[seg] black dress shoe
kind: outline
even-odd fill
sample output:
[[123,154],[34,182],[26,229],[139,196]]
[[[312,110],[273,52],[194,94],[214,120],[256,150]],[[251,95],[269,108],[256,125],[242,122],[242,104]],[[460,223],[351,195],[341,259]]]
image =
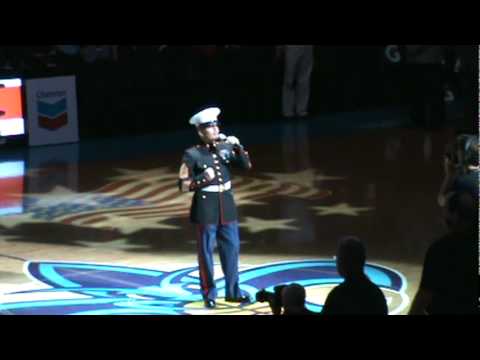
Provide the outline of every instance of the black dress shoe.
[[225,298],[226,303],[227,302],[242,303],[250,303],[251,301],[251,299],[247,296],[240,296],[242,297],[233,298],[229,297]]
[[211,309],[216,307],[216,304],[214,300],[205,300],[204,305],[205,303],[205,307]]

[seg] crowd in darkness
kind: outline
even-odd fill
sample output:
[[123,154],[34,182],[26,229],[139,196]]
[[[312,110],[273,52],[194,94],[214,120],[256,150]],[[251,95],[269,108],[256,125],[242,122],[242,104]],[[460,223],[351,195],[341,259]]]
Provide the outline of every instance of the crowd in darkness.
[[0,73],[5,76],[38,77],[71,74],[76,75],[79,105],[81,135],[105,135],[122,133],[161,131],[179,128],[187,117],[197,109],[212,104],[219,105],[232,120],[267,120],[280,113],[281,77],[280,65],[274,63],[274,46],[168,46],[164,45],[120,46],[91,46],[0,47]]
[[[40,77],[72,74],[76,76],[79,101],[80,125],[81,136],[129,134],[136,131],[153,132],[180,128],[192,112],[209,105],[219,105],[228,118],[224,121],[241,122],[277,121],[282,115],[282,89],[285,61],[276,57],[277,45],[201,45],[196,46],[164,45],[58,45],[54,46],[20,46],[0,47],[0,76]],[[384,46],[313,46],[313,70],[310,83],[311,93],[309,104],[309,113],[315,115],[334,112],[363,110],[400,105],[408,103],[409,86],[418,89],[418,82],[408,80],[386,55]],[[449,60],[451,51],[445,51],[446,56],[436,59],[434,53],[429,55],[428,48],[416,53],[408,50],[401,51],[404,63],[413,63],[408,58],[417,58],[421,60],[425,53],[438,63],[443,60],[443,77],[456,87],[454,72],[455,60]],[[468,51],[458,51],[453,57],[469,57]],[[431,81],[415,75],[415,79],[431,85]],[[434,70],[429,72],[434,79],[441,78]],[[409,73],[414,74],[415,68],[410,66]]]
[[[181,128],[186,118],[197,110],[212,105],[220,106],[227,117],[224,121],[241,122],[277,121],[282,115],[282,90],[285,73],[285,59],[276,57],[278,46],[268,45],[187,45],[57,45],[53,46],[0,46],[0,76],[20,76],[27,78],[72,74],[76,76],[79,107],[81,137],[166,131]],[[313,70],[310,81],[309,113],[313,115],[336,112],[365,110],[393,106],[411,106],[412,118],[420,124],[431,120],[422,119],[423,113],[433,114],[435,125],[444,117],[437,109],[441,101],[453,92],[458,96],[469,96],[473,89],[471,78],[475,73],[476,55],[474,46],[436,46],[408,45],[398,47],[393,52],[384,46],[313,46]],[[433,111],[421,104],[432,103]]]

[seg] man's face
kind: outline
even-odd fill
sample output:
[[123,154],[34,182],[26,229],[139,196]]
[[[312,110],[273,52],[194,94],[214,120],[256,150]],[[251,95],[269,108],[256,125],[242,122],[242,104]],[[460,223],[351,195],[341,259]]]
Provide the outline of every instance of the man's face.
[[198,128],[198,133],[201,139],[206,143],[211,143],[217,139],[219,135],[219,127],[216,125],[206,127],[202,128]]

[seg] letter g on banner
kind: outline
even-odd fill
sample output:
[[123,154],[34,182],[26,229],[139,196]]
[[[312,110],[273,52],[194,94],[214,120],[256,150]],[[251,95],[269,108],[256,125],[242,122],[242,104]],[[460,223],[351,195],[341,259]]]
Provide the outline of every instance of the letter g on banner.
[[396,63],[394,64],[400,63],[401,59],[402,61],[401,57],[400,50],[398,45],[387,45],[385,48],[385,56],[387,60],[391,63]]

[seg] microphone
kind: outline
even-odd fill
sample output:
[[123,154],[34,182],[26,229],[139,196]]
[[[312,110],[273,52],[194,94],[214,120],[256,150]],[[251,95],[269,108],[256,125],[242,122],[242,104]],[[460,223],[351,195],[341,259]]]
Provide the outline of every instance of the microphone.
[[227,138],[227,136],[225,134],[221,133],[218,136],[217,141],[222,142],[226,142]]
[[[219,137],[215,140],[218,142],[221,142],[231,144],[235,147],[242,147],[239,142],[239,140],[235,137],[234,136],[228,137],[225,134],[221,133],[217,136]],[[230,140],[228,139],[231,138]]]

